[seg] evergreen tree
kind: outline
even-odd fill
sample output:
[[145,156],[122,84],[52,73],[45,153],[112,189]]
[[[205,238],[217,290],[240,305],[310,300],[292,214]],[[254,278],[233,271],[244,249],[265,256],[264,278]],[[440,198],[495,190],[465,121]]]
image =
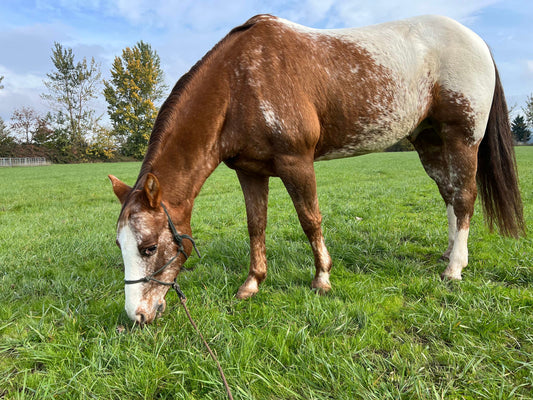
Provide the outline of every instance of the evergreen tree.
[[47,74],[48,80],[43,81],[49,92],[41,95],[48,100],[57,113],[62,113],[61,118],[66,118],[69,139],[75,151],[86,144],[86,135],[93,129],[96,122],[94,111],[90,106],[91,100],[97,97],[101,76],[98,65],[93,58],[89,64],[85,58],[80,62],[75,63],[74,56],[72,49],[64,49],[62,45],[56,42],[54,46],[53,53],[51,58],[55,69],[52,73]]
[[531,131],[529,130],[524,118],[522,115],[517,115],[512,122],[511,127],[512,132],[514,137],[517,142],[521,142],[523,143],[528,142],[531,136]]
[[41,146],[49,146],[53,147],[54,131],[51,127],[49,118],[47,117],[37,116],[36,124],[33,136],[33,141],[36,145]]
[[108,113],[112,121],[114,133],[122,147],[122,154],[141,159],[146,151],[148,142],[157,113],[156,102],[162,98],[164,93],[167,88],[164,84],[164,79],[160,64],[160,59],[155,50],[148,44],[141,41],[132,48],[124,49],[121,57],[116,57],[111,70],[112,77],[110,81],[104,81],[104,95],[108,104]]

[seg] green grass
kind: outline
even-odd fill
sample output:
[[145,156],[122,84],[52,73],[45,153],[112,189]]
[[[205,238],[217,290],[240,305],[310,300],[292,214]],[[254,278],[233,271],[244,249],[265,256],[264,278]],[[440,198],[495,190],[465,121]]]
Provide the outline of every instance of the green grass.
[[[478,203],[469,241],[470,263],[463,273],[463,282],[442,282],[438,277],[446,265],[438,259],[447,246],[446,212],[435,185],[424,173],[415,153],[386,153],[315,164],[324,230],[334,264],[331,280],[334,289],[326,296],[318,296],[308,288],[314,272],[312,255],[289,198],[279,180],[272,179],[267,234],[268,277],[255,297],[241,302],[233,297],[247,273],[249,250],[243,197],[234,173],[222,166],[209,178],[195,204],[192,228],[203,258],[188,261],[195,271],[180,274],[179,280],[194,318],[218,355],[236,399],[533,399],[533,244],[531,236],[517,241],[487,232]],[[125,163],[0,169],[0,399],[222,399],[226,397],[215,367],[189,323],[174,293],[167,294],[168,309],[158,322],[141,330],[132,326],[123,310],[122,258],[115,244],[115,225],[119,207],[106,176],[110,172],[132,185],[141,164]],[[517,148],[523,199],[528,227],[533,228],[533,148]]]

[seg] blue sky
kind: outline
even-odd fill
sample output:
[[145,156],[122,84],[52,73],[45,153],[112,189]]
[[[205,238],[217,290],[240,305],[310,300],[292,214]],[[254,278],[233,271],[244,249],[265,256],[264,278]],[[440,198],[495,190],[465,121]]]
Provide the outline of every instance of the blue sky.
[[[43,113],[48,107],[39,95],[45,91],[43,80],[53,68],[50,60],[51,50],[55,41],[72,48],[77,59],[94,57],[101,66],[102,75],[107,78],[114,57],[120,55],[123,48],[134,45],[140,40],[147,42],[159,53],[169,87],[231,29],[257,13],[271,13],[314,28],[336,28],[360,26],[423,14],[442,14],[458,20],[478,33],[491,46],[510,105],[516,105],[518,110],[523,106],[528,95],[533,94],[533,0],[365,0],[221,0],[173,0],[169,1],[149,0],[1,0],[0,5],[0,75],[6,76],[3,81],[4,89],[0,91],[0,117],[8,121],[14,109],[23,106],[30,106]],[[93,104],[101,113],[105,113],[105,103],[102,96]]]

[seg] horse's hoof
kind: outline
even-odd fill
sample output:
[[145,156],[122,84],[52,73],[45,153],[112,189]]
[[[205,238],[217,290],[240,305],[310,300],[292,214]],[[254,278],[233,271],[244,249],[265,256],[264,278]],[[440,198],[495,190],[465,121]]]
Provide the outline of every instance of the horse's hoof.
[[242,290],[240,288],[236,295],[236,298],[241,300],[249,298],[255,295],[258,291],[246,290]]
[[444,280],[457,281],[461,281],[462,279],[461,273],[456,273],[450,272],[445,270],[441,275],[441,279]]
[[244,283],[239,289],[236,295],[237,300],[238,299],[246,299],[251,297],[255,295],[259,291],[257,285],[250,284]]
[[316,291],[317,293],[321,295],[325,295],[327,292],[331,290],[331,285],[329,281],[325,281],[318,279],[315,278],[311,284],[312,290]]
[[332,288],[318,288],[312,287],[312,291],[313,291],[322,296],[326,295],[329,291]]

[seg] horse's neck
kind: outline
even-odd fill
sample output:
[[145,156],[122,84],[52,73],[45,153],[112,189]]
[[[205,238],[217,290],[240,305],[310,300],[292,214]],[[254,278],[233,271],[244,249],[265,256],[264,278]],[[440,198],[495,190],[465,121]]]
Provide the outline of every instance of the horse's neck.
[[219,164],[218,155],[208,149],[198,148],[195,151],[189,147],[183,150],[178,143],[172,142],[167,144],[157,160],[151,164],[151,172],[158,177],[161,187],[163,196],[162,200],[173,206],[187,209],[192,207],[193,203],[205,181]]
[[185,214],[190,214],[193,203],[205,181],[221,162],[218,145],[221,123],[216,117],[213,121],[205,120],[198,121],[185,118],[175,118],[181,123],[176,123],[163,138],[155,157],[149,161],[148,169],[158,177],[162,189],[163,199],[172,207],[181,208]]
[[190,213],[194,201],[205,181],[221,162],[221,157],[219,143],[229,101],[229,94],[220,77],[221,71],[216,72],[218,67],[208,63],[200,67],[204,72],[199,79],[198,73],[187,80],[187,90],[173,92],[160,112],[156,126],[160,126],[162,130],[155,139],[153,149],[149,149],[145,162],[151,170],[159,179],[162,189],[164,201],[177,208],[184,208],[185,213]]

